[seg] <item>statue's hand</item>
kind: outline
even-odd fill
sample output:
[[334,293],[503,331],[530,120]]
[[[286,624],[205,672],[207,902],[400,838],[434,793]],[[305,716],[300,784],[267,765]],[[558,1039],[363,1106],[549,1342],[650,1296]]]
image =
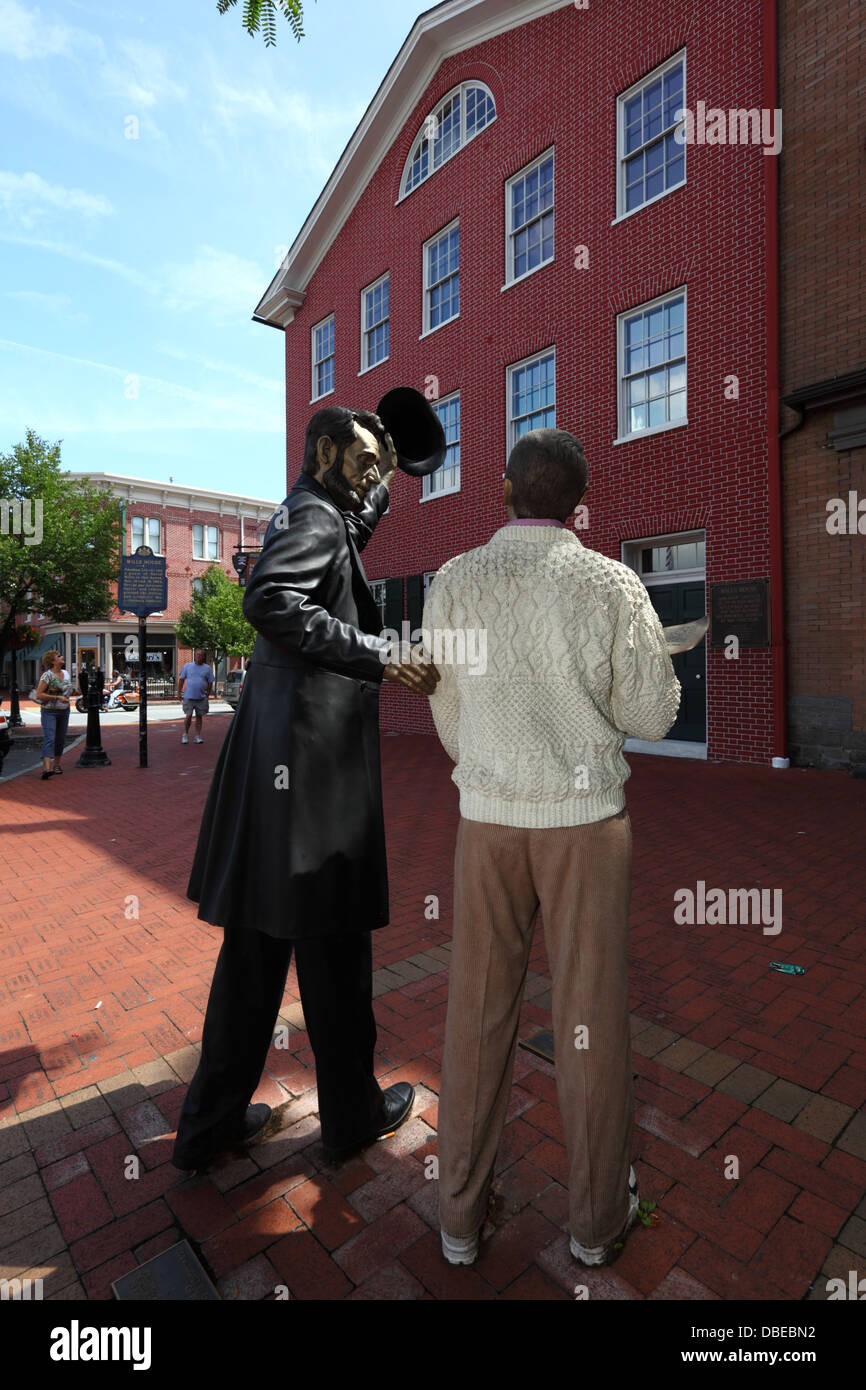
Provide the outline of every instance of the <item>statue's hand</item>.
[[380,449],[380,456],[378,469],[380,482],[390,486],[397,468],[397,453],[391,435],[386,432],[384,436],[384,444]]

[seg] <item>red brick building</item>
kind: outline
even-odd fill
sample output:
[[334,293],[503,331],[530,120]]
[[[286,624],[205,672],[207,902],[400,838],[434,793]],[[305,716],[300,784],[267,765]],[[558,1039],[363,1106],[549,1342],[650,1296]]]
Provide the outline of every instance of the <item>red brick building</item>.
[[[446,468],[430,482],[397,475],[390,509],[363,555],[368,578],[377,582],[385,627],[418,626],[426,583],[445,559],[486,541],[507,519],[501,502],[502,476],[511,446],[525,429],[550,424],[573,431],[584,443],[591,471],[580,540],[639,571],[666,625],[708,612],[714,584],[759,580],[746,597],[769,610],[769,631],[737,644],[707,645],[674,659],[685,692],[679,718],[666,741],[647,750],[762,763],[786,758],[781,518],[773,303],[776,258],[765,229],[773,223],[777,159],[769,152],[775,106],[775,29],[759,0],[684,8],[672,0],[580,6],[524,0],[447,1],[419,16],[256,312],[257,320],[286,330],[287,484],[299,473],[305,427],[313,411],[333,402],[372,408],[394,384],[411,384],[435,400],[450,444]],[[382,728],[433,732],[426,702],[385,686]],[[735,117],[714,144],[705,137],[710,107]]]
[[793,762],[866,771],[866,312],[866,90],[862,78],[866,30],[866,8],[857,0],[841,0],[833,6],[781,0],[779,65],[781,104],[785,113],[785,153],[780,170],[781,392],[784,410],[782,444],[789,683],[789,731]]
[[[147,662],[152,694],[175,692],[178,672],[192,656],[190,649],[178,644],[174,626],[182,611],[190,607],[195,581],[216,561],[233,581],[237,580],[231,557],[239,545],[251,550],[259,545],[277,502],[107,473],[71,473],[71,477],[87,477],[116,496],[123,511],[125,534],[123,553],[130,554],[143,543],[165,557],[169,600],[166,610],[147,619]],[[74,624],[41,623],[46,634],[40,647],[18,657],[18,689],[29,690],[41,668],[40,655],[52,647],[62,651],[69,672],[76,675],[83,664],[101,665],[109,676],[118,670],[138,674],[138,619],[115,608],[108,619]],[[224,678],[225,670],[215,671],[218,681]]]

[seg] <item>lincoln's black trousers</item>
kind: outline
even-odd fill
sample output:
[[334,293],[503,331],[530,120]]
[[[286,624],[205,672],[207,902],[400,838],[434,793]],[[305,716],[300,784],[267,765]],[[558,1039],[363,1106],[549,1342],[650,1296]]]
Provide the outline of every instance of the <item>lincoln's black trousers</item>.
[[200,1062],[183,1103],[173,1157],[188,1164],[207,1157],[222,1143],[229,1143],[239,1135],[247,1106],[258,1085],[277,1023],[293,947],[306,1029],[315,1058],[322,1141],[330,1148],[342,1148],[367,1137],[385,1121],[383,1094],[374,1076],[373,1063],[377,1035],[372,1002],[372,953],[370,932],[295,941],[277,939],[257,930],[227,928],[216,965],[205,1018]]

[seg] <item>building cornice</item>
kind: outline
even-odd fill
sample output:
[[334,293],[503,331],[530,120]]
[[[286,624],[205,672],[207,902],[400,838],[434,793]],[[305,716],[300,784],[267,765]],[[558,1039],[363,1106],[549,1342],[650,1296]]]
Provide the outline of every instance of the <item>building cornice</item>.
[[495,36],[572,5],[561,0],[446,0],[418,17],[350,139],[325,186],[254,313],[254,321],[286,329],[305,298],[307,286],[420,99],[444,60]]
[[175,507],[214,513],[221,517],[254,517],[257,521],[271,517],[279,502],[238,494],[227,494],[217,491],[104,472],[68,472],[64,476],[74,478],[86,478],[129,504],[155,505],[161,507]]

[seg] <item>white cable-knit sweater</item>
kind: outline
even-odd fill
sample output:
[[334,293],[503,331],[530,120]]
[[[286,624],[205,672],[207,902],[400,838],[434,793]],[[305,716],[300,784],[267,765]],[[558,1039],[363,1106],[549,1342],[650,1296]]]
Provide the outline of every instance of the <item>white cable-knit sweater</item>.
[[681,694],[658,617],[641,580],[630,568],[584,546],[571,529],[528,525],[503,527],[483,546],[450,559],[437,573],[427,594],[422,625],[435,661],[438,629],[440,681],[429,701],[440,741],[456,765],[451,777],[460,790],[460,811],[463,818],[512,826],[549,827],[588,823],[614,815],[625,806],[624,783],[631,773],[622,751],[626,735],[656,741],[665,736],[676,718]]

